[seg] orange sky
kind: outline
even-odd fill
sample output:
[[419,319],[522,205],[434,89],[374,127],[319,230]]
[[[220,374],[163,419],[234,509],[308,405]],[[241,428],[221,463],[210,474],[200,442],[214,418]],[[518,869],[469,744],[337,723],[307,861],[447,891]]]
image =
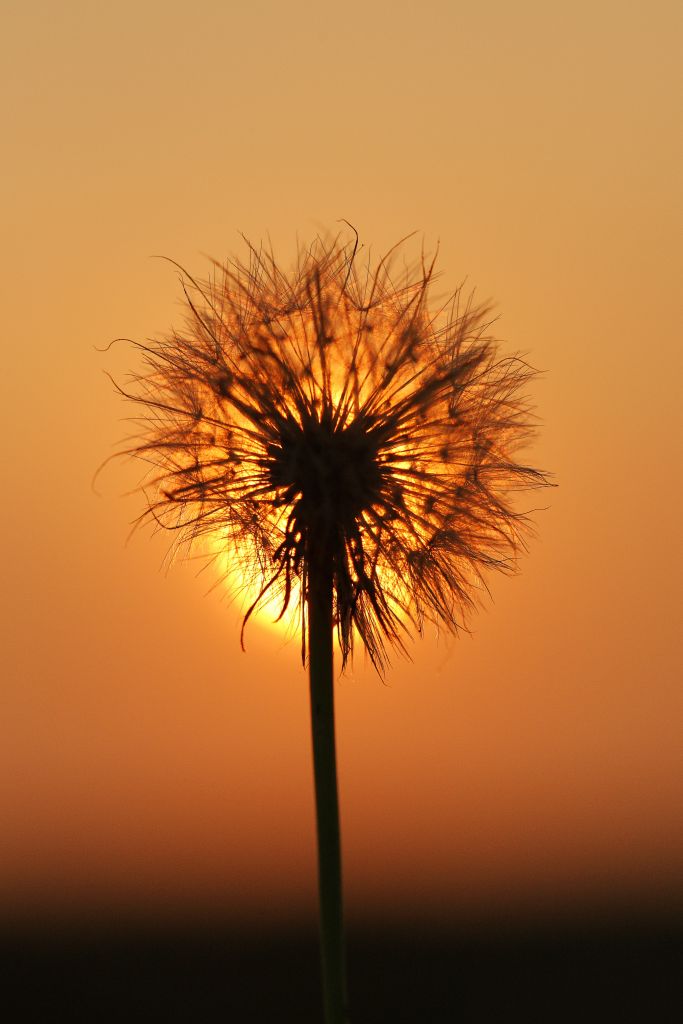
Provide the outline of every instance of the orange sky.
[[240,252],[239,230],[256,241],[269,234],[283,263],[293,257],[297,242],[346,217],[377,254],[412,229],[439,246],[444,290],[465,279],[498,304],[498,334],[547,372],[534,389],[544,428],[532,458],[558,478],[519,578],[493,581],[494,599],[464,640],[419,640],[382,685],[360,659],[338,686],[338,728],[346,887],[350,914],[416,914],[675,897],[683,881],[680,643],[680,396],[680,4],[596,3],[378,3],[203,4],[200,15],[171,0],[106,6],[69,2],[12,6],[3,16],[3,415],[3,706],[0,897],[13,914],[134,905],[152,909],[225,907],[245,916],[309,911],[315,900],[313,809],[306,682],[297,648],[256,622],[241,653],[237,616],[190,564],[163,573],[164,538],[124,540],[139,503],[119,495],[135,478],[120,471],[102,478],[100,499],[89,490],[93,471],[125,433],[125,411],[101,371],[123,373],[135,363],[126,347],[95,352],[119,334],[144,340],[179,321],[178,286],[169,266],[148,256],[166,254],[202,275],[207,259]]

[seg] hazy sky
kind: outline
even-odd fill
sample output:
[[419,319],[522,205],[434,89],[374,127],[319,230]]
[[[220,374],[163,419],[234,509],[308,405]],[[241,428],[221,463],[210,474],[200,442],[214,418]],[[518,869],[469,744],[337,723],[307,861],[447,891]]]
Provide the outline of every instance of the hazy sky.
[[1,899],[16,913],[131,904],[152,909],[225,907],[237,914],[308,912],[315,902],[313,803],[306,680],[296,644],[256,621],[239,649],[239,618],[196,564],[163,569],[166,540],[140,534],[125,544],[140,499],[121,496],[137,479],[131,467],[103,475],[99,498],[90,490],[93,471],[126,434],[125,409],[102,371],[121,375],[138,364],[125,344],[99,354],[112,338],[159,336],[181,317],[176,275],[152,254],[168,255],[201,276],[213,258],[243,252],[240,231],[256,242],[269,235],[283,263],[293,260],[298,242],[347,218],[375,254],[412,230],[439,252],[443,292],[466,281],[495,302],[506,351],[524,351],[544,373],[533,392],[544,428],[531,457],[560,483],[536,517],[538,535],[516,578],[493,580],[493,600],[472,622],[472,635],[453,642],[428,633],[381,683],[360,657],[338,686],[338,728],[346,887],[350,914],[406,914],[674,897],[683,891],[680,641],[681,367],[681,7],[679,3],[401,2],[201,4],[123,0],[115,5],[5,1],[2,32],[3,306],[3,723]]

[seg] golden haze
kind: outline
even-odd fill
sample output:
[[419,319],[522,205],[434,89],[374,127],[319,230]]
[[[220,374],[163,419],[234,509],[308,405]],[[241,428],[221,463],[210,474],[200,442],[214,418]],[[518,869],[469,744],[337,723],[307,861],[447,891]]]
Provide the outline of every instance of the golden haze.
[[318,4],[204,5],[201,18],[188,18],[186,4],[115,4],[14,5],[4,18],[4,220],[3,587],[2,899],[11,914],[104,911],[123,905],[153,912],[221,908],[243,916],[312,914],[315,902],[313,812],[306,683],[297,648],[255,622],[239,650],[239,614],[208,591],[216,577],[189,564],[164,574],[165,537],[125,539],[139,503],[117,496],[137,482],[133,467],[100,481],[100,499],[89,488],[94,469],[131,429],[101,370],[120,376],[134,368],[126,344],[95,352],[121,333],[140,339],[166,331],[180,317],[177,282],[158,252],[202,275],[206,252],[219,259],[268,234],[284,263],[297,243],[347,217],[377,254],[412,228],[439,244],[444,294],[466,277],[501,311],[497,332],[546,372],[535,392],[544,427],[532,459],[559,480],[518,578],[494,580],[494,600],[456,643],[432,633],[380,683],[361,657],[338,685],[340,772],[348,913],[397,916],[652,901],[670,904],[682,894],[679,599],[680,261],[679,4],[454,4],[348,3],[333,21]]

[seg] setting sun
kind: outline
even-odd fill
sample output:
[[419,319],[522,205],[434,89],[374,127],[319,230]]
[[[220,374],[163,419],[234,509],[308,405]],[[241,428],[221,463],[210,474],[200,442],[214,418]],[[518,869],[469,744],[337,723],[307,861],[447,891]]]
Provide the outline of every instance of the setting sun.
[[243,614],[254,608],[254,616],[261,622],[290,638],[297,634],[300,627],[299,614],[300,590],[298,582],[293,585],[291,602],[283,608],[282,596],[276,591],[261,596],[262,576],[260,572],[254,572],[251,560],[251,553],[245,543],[241,548],[217,535],[206,540],[208,555],[219,584],[225,587],[227,592]]

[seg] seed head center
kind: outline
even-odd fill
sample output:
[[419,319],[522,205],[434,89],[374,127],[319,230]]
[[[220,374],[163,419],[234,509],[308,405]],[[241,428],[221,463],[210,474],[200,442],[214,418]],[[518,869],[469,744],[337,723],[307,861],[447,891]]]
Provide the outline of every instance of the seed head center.
[[324,527],[327,535],[331,526],[336,534],[345,533],[350,529],[360,513],[376,501],[381,490],[382,476],[379,460],[379,446],[366,420],[360,416],[344,426],[314,419],[303,424],[287,422],[280,431],[279,443],[270,447],[270,473],[273,484],[284,490],[283,502],[295,504],[298,526],[308,531],[317,526]]

